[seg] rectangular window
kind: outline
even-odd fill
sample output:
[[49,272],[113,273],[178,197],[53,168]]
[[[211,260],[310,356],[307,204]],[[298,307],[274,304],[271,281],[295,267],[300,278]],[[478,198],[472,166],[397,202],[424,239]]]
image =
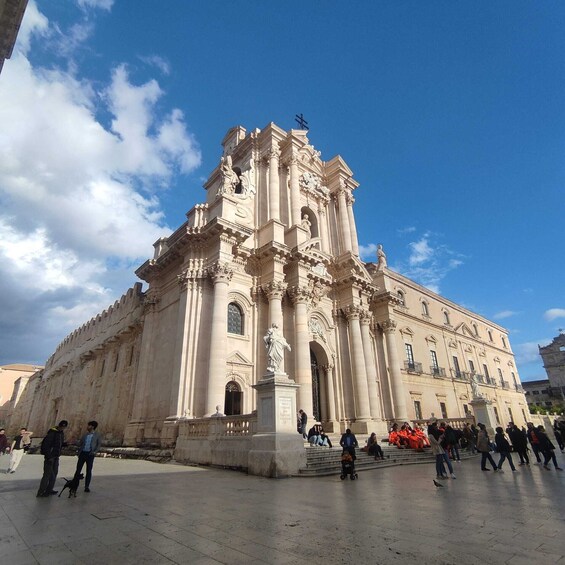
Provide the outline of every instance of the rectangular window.
[[474,364],[472,360],[469,360],[469,366],[470,372],[474,374],[475,373],[475,369]]
[[509,406],[508,411],[511,423],[512,422],[514,422],[513,414],[511,409]]
[[407,360],[408,361],[408,365],[410,369],[414,369],[415,367],[413,353],[412,345],[410,344],[405,344]]
[[442,416],[442,418],[447,419],[448,417],[447,412],[446,405],[444,402],[440,402],[440,408]]
[[487,365],[485,364],[483,364],[484,375],[486,378],[488,383],[488,380],[490,377]]
[[496,420],[497,424],[501,425],[500,424],[500,421],[498,412],[497,407],[493,407]]
[[440,371],[438,371],[439,367],[436,353],[434,350],[430,350],[430,354],[431,358],[432,368],[435,374],[436,373]]
[[466,415],[470,413],[468,412],[470,412],[467,404],[463,404],[463,409],[465,416],[468,416]]
[[454,369],[456,376],[460,376],[461,372],[460,373],[460,368],[458,360],[459,359],[455,356],[453,356],[453,361]]
[[419,401],[414,401],[414,406],[416,419],[419,420],[423,419],[422,417],[421,402]]

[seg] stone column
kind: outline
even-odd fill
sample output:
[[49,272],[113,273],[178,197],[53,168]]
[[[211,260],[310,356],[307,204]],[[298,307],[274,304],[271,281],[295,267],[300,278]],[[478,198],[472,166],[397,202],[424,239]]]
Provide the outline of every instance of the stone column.
[[351,234],[347,210],[346,195],[347,191],[345,188],[341,188],[338,192],[338,198],[339,218],[340,224],[341,246],[340,246],[343,252],[348,251],[352,252],[351,239]]
[[365,361],[361,334],[360,321],[361,310],[358,306],[350,305],[343,310],[348,320],[349,336],[351,355],[355,401],[355,406],[356,420],[366,421],[370,419],[370,410]]
[[393,400],[394,406],[393,405],[395,419],[399,421],[405,421],[408,419],[404,387],[398,354],[395,341],[396,321],[392,320],[387,320],[380,323],[385,336],[386,347]]
[[301,225],[301,204],[300,199],[299,176],[298,159],[294,152],[291,156],[289,163],[290,175],[291,208],[291,217],[292,225]]
[[[269,303],[269,314],[268,327],[271,327],[275,322],[283,333],[282,298],[286,290],[286,283],[274,280],[266,284],[261,287],[268,299]],[[280,368],[280,372],[284,372],[284,357]]]
[[326,376],[327,399],[328,407],[328,420],[335,421],[335,397],[334,393],[333,370],[334,366],[332,364],[328,364],[322,367],[324,369]]
[[319,234],[321,238],[321,247],[323,252],[328,252],[330,248],[330,243],[328,234],[327,217],[327,210],[324,205],[320,205],[318,212],[319,212]]
[[367,383],[369,395],[369,402],[372,419],[381,419],[382,417],[379,401],[376,381],[377,377],[376,364],[376,360],[373,352],[372,341],[370,332],[371,314],[367,311],[362,311],[360,320],[363,345],[363,349],[366,369]]
[[270,149],[268,154],[269,160],[269,219],[280,220],[280,200],[279,177],[279,163],[280,151],[277,144]]
[[353,212],[353,207],[354,199],[350,192],[348,193],[346,198],[347,204],[347,210],[348,214],[349,224],[351,235],[351,242],[352,250],[353,254],[359,256],[359,252],[358,239],[356,227],[355,220]]
[[224,384],[226,369],[227,341],[227,300],[229,283],[234,273],[227,263],[218,263],[208,270],[214,284],[214,292],[211,316],[211,325],[208,380],[206,404],[206,415],[215,414],[217,405],[223,407],[225,398]]
[[295,380],[300,386],[297,399],[298,404],[298,408],[304,410],[311,419],[313,417],[312,374],[309,343],[310,339],[308,324],[307,306],[311,299],[309,287],[301,286],[296,286],[289,289],[289,294],[294,304],[295,322],[295,340],[294,344],[295,356]]
[[154,329],[157,313],[158,295],[154,289],[150,288],[147,292],[144,299],[144,317],[142,337],[140,346],[139,363],[137,372],[138,378],[136,379],[131,421],[127,425],[124,436],[124,445],[134,446],[143,441],[144,437],[144,426],[147,416],[146,409],[149,392],[149,376],[152,371],[151,361],[152,357],[150,353],[152,345]]

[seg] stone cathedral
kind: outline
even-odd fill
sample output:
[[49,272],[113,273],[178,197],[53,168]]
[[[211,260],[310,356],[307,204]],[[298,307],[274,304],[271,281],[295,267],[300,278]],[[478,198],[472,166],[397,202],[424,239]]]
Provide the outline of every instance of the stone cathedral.
[[272,123],[261,130],[229,129],[222,143],[223,155],[205,185],[206,199],[186,213],[187,220],[173,234],[154,243],[154,255],[136,270],[136,275],[147,283],[145,292],[139,282],[115,304],[68,336],[51,356],[43,371],[17,381],[12,398],[12,427],[23,425],[42,431],[63,417],[71,422],[70,431],[77,434],[87,419],[97,419],[109,445],[173,445],[180,421],[210,416],[218,410],[227,415],[248,414],[257,409],[254,386],[265,372],[267,361],[263,338],[268,327],[276,323],[290,345],[281,368],[299,385],[296,405],[335,434],[350,426],[357,433],[385,433],[391,422],[430,418],[461,418],[470,416],[473,387],[492,403],[497,419],[503,425],[512,420],[522,425],[527,417],[527,406],[505,329],[389,269],[381,245],[374,263],[360,260],[354,210],[354,193],[359,187],[345,161],[339,155],[325,161],[309,142],[303,130],[285,131]]

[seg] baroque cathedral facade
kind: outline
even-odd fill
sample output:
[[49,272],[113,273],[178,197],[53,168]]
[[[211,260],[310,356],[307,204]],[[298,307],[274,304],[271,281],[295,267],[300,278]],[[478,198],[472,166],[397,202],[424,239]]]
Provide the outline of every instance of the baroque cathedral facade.
[[276,323],[290,345],[281,367],[299,386],[296,405],[335,434],[350,426],[356,432],[385,433],[391,421],[421,420],[430,417],[459,418],[470,416],[473,387],[492,403],[501,425],[513,420],[522,425],[527,418],[527,407],[506,330],[389,269],[381,246],[374,264],[360,260],[353,202],[358,183],[340,155],[324,162],[302,130],[285,131],[272,123],[261,130],[230,129],[223,140],[223,157],[205,184],[206,202],[194,206],[187,214],[187,221],[169,236],[154,243],[154,255],[136,270],[136,275],[148,284],[144,292],[139,282],[114,305],[69,335],[51,356],[44,370],[16,383],[12,400],[12,426],[26,425],[35,430],[45,429],[62,417],[70,421],[70,431],[77,434],[87,419],[97,419],[107,443],[130,445],[173,445],[180,420],[207,417],[219,411],[227,415],[248,414],[256,409],[254,385],[265,373],[267,361],[263,338],[267,329]]

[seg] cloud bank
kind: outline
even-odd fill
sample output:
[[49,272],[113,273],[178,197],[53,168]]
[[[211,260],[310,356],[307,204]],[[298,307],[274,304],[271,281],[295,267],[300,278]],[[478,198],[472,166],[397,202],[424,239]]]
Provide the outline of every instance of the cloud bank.
[[[41,363],[66,333],[111,303],[133,283],[132,267],[151,253],[153,240],[169,233],[159,201],[159,191],[166,189],[177,174],[189,174],[197,168],[201,159],[197,142],[186,126],[183,112],[177,108],[166,109],[166,97],[155,78],[136,85],[130,78],[126,64],[119,64],[111,71],[104,86],[77,76],[76,66],[67,61],[65,67],[39,67],[32,64],[28,55],[35,38],[55,33],[56,23],[50,22],[30,1],[20,33],[16,51],[0,76],[0,246],[0,301],[4,314],[0,323],[0,337],[3,344],[0,363],[25,362]],[[83,8],[111,9],[112,1],[81,0]],[[96,116],[111,115],[110,123],[104,126]]]

